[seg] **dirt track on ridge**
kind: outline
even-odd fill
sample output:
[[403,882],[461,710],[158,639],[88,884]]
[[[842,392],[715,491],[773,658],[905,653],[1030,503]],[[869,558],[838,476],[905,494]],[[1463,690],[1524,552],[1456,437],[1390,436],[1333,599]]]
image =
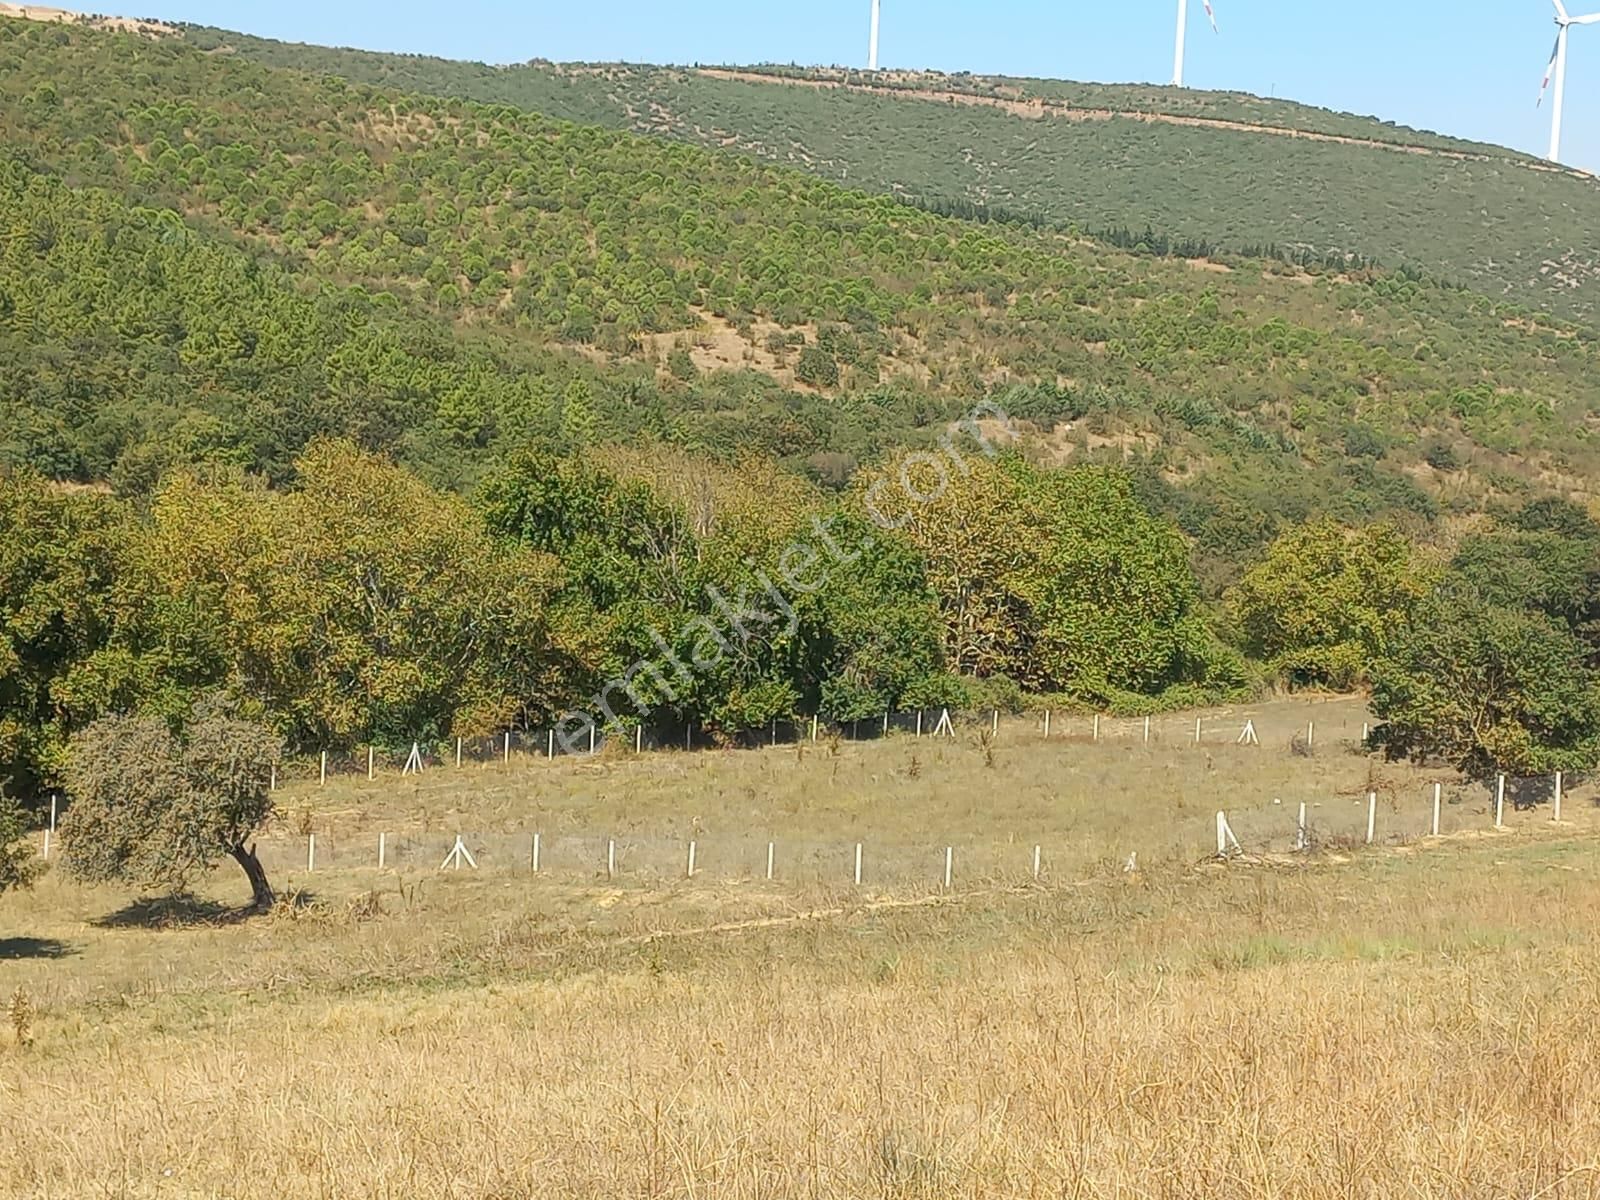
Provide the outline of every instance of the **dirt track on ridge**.
[[714,78],[779,86],[808,87],[817,90],[839,90],[882,97],[995,108],[1023,119],[1053,118],[1081,122],[1126,119],[1151,123],[1257,134],[1472,162],[1497,164],[1592,181],[1597,177],[1585,171],[1506,156],[1443,149],[1410,143],[1392,142],[1218,118],[1188,116],[1133,110],[1088,108],[1042,99],[1020,100],[925,88],[879,87],[868,84],[822,79],[803,79],[751,71],[717,68],[696,68],[694,73]]

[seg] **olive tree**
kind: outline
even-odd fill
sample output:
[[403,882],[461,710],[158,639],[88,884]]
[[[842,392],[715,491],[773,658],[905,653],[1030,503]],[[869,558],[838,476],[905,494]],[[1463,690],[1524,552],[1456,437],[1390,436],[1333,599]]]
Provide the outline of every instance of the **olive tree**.
[[250,881],[254,908],[270,907],[274,894],[249,841],[270,816],[269,772],[281,749],[276,734],[256,723],[218,712],[197,714],[180,733],[156,717],[104,717],[74,736],[70,745],[66,777],[71,803],[60,830],[63,862],[70,872],[88,881],[118,881],[179,891],[225,856],[233,857]]

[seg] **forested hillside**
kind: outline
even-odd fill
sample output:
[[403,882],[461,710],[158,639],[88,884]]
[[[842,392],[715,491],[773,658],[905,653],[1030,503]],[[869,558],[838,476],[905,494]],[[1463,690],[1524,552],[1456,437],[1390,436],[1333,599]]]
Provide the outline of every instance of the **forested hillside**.
[[[1034,222],[961,219],[720,150],[258,64],[177,38],[0,19],[0,727],[0,786],[34,792],[59,779],[68,735],[102,713],[149,711],[181,724],[218,698],[265,720],[295,748],[474,735],[561,722],[573,706],[606,725],[694,726],[729,743],[798,712],[840,721],[922,703],[1021,704],[1028,693],[1127,712],[1240,695],[1261,678],[1384,690],[1396,749],[1527,767],[1592,760],[1600,741],[1600,680],[1590,666],[1600,529],[1571,499],[1593,500],[1600,387],[1593,330],[1406,271],[1231,255],[1196,259],[1125,249]],[[661,653],[697,662],[697,673],[642,692],[638,665]]]
[[[1306,271],[1243,259],[1200,264],[1123,252],[1046,229],[948,219],[733,155],[559,122],[517,109],[390,93],[201,52],[181,41],[0,21],[0,97],[18,166],[5,190],[7,336],[27,367],[9,395],[8,455],[65,479],[150,478],[162,464],[215,457],[279,471],[312,434],[340,433],[397,453],[443,482],[467,481],[504,446],[542,435],[575,444],[651,434],[716,453],[760,449],[837,486],[884,449],[925,438],[981,394],[1040,429],[1039,451],[1060,462],[1110,457],[1132,464],[1150,501],[1175,514],[1222,571],[1287,521],[1325,510],[1349,519],[1472,510],[1497,493],[1547,485],[1582,493],[1597,461],[1588,429],[1600,395],[1592,332],[1401,273]],[[172,208],[194,234],[156,215],[117,206]],[[189,254],[229,265],[191,270]]]
[[1232,251],[1272,247],[1295,252],[1353,254],[1401,265],[1554,312],[1591,317],[1600,303],[1600,183],[1504,149],[1406,129],[1375,120],[1240,94],[1006,78],[763,68],[740,71],[543,63],[506,67],[279,43],[228,32],[193,29],[185,34],[197,44],[276,65],[334,74],[367,83],[501,104],[745,153],[851,185],[926,199],[955,200],[1035,214],[1097,232],[1145,229]]

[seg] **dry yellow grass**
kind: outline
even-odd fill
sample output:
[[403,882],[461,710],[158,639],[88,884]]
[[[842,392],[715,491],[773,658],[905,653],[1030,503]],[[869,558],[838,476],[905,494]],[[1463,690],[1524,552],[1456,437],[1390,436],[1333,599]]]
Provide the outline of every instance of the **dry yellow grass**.
[[[513,864],[448,875],[339,867],[310,877],[315,897],[258,922],[147,924],[126,893],[48,877],[36,892],[0,899],[0,1001],[20,988],[33,1006],[28,1047],[0,1028],[0,1195],[24,1197],[587,1197],[804,1198],[1600,1196],[1600,1052],[1587,1030],[1600,976],[1600,900],[1592,803],[1575,797],[1561,828],[1539,809],[1446,839],[1217,866],[1189,857],[1186,803],[1196,809],[1203,844],[1216,790],[1270,788],[1282,762],[1332,788],[1366,780],[1371,763],[1333,747],[1310,761],[1265,753],[1219,783],[1191,747],[1073,749],[1082,789],[1057,787],[1068,761],[1030,754],[1029,766],[893,743],[794,758],[793,751],[479,772],[481,813],[430,780],[386,810],[362,783],[299,799],[330,838],[387,826],[407,814],[446,827],[449,807],[501,822],[623,821],[681,834],[688,801],[707,820],[756,819],[794,839],[844,823],[876,845],[1000,845],[1023,828],[1059,834],[1061,867],[1041,886],[998,873],[938,895],[934,868],[902,885],[755,878],[712,870],[690,882],[640,868],[610,882],[579,866],[535,878]],[[1156,850],[1125,874],[1120,851],[1139,837]],[[209,894],[236,902],[243,889],[224,871]],[[924,756],[917,780],[898,776],[911,752]],[[880,791],[853,777],[877,759]],[[1393,775],[1407,796],[1425,777]]]

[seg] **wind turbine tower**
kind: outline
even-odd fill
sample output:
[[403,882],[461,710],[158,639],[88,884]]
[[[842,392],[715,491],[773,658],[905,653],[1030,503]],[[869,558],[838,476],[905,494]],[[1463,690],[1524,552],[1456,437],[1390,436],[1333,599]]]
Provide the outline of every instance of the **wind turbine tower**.
[[[1190,0],[1178,0],[1175,60],[1173,86],[1183,88],[1186,43],[1187,19]],[[1211,0],[1204,0],[1204,7],[1214,33],[1219,32]]]
[[1593,24],[1600,21],[1600,13],[1577,17],[1570,16],[1561,0],[1553,0],[1558,31],[1554,49],[1541,86],[1539,104],[1542,104],[1546,90],[1550,88],[1553,75],[1554,85],[1551,143],[1548,157],[1551,162],[1560,162],[1566,66],[1569,31],[1572,26]]
[[871,0],[871,12],[868,69],[875,72],[878,68],[878,55],[881,0]]

